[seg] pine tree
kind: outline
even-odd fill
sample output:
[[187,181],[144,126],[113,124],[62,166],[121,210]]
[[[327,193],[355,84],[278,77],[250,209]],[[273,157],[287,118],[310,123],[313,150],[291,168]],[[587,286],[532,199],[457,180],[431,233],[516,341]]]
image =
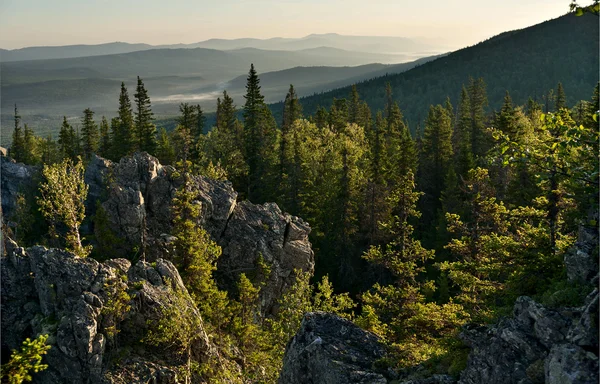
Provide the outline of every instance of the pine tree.
[[84,116],[82,119],[82,127],[81,131],[82,135],[82,145],[83,155],[85,159],[90,158],[92,154],[97,152],[99,143],[99,136],[98,127],[93,118],[94,112],[88,108],[84,110]]
[[98,149],[100,155],[106,157],[109,155],[111,148],[111,143],[109,133],[109,126],[106,117],[102,116],[100,127],[100,138],[99,151]]
[[159,132],[157,146],[157,151],[156,155],[159,160],[162,164],[169,165],[174,164],[175,158],[175,150],[171,143],[169,136],[164,126]]
[[360,108],[361,106],[358,92],[355,84],[352,86],[349,104],[349,120],[348,118],[349,123],[359,124]]
[[488,149],[488,145],[485,133],[485,108],[488,102],[486,92],[486,85],[482,77],[475,80],[470,78],[468,87],[469,97],[469,101],[471,116],[471,150],[475,159],[483,158]]
[[38,157],[38,142],[39,138],[36,137],[32,129],[25,123],[23,130],[23,143],[22,162],[26,164],[36,164],[42,160]]
[[319,106],[316,111],[315,113],[314,120],[315,125],[319,128],[325,128],[328,124],[329,118],[327,110],[323,107]]
[[139,151],[145,151],[151,154],[154,154],[156,150],[156,127],[153,122],[153,113],[151,109],[151,104],[150,99],[141,78],[138,75],[137,80],[136,94],[135,92],[134,97],[136,106],[135,117],[135,127],[137,135],[137,143]]
[[453,137],[453,147],[456,148],[455,164],[455,171],[459,177],[464,177],[470,169],[474,167],[474,162],[472,148],[472,139],[471,141],[472,131],[470,101],[469,95],[464,85],[462,86],[460,101],[458,108],[458,112],[456,126]]
[[23,162],[24,154],[24,142],[22,128],[20,125],[21,117],[18,112],[17,107],[15,103],[14,112],[14,128],[12,136],[12,142],[9,154],[15,161],[19,162]]
[[[426,264],[434,257],[434,252],[424,248],[418,240],[414,239],[412,226],[409,221],[420,216],[416,206],[421,193],[415,191],[414,175],[410,171],[400,179],[397,188],[392,192],[391,199],[397,208],[397,214],[393,216],[385,226],[392,238],[391,242],[385,246],[371,247],[362,257],[375,264],[385,267],[393,277],[393,284],[383,286],[377,283],[368,291],[362,294],[362,312],[356,323],[388,340],[392,346],[392,354],[400,366],[413,366],[444,350],[444,340],[455,336],[458,327],[465,322],[466,318],[461,306],[451,303],[440,305],[426,301],[424,292],[432,289],[434,282],[426,278]],[[437,338],[431,338],[431,334],[436,334]]]
[[247,80],[244,110],[243,114],[244,120],[245,144],[245,157],[248,167],[248,171],[247,198],[252,201],[257,202],[261,199],[261,178],[265,171],[264,166],[264,159],[261,159],[261,155],[264,151],[263,134],[261,125],[264,121],[264,98],[260,91],[260,81],[253,64],[251,64]]
[[[421,228],[431,228],[437,221],[437,217],[441,208],[440,198],[442,193],[446,187],[444,183],[453,158],[452,137],[452,127],[450,117],[447,110],[441,105],[431,106],[426,122],[422,144],[422,159],[420,165],[422,178],[419,186],[425,193],[424,198],[420,200],[420,205],[423,217],[420,221]],[[427,246],[433,246],[432,240],[437,236],[435,230],[423,231],[423,239]]]
[[563,108],[568,108],[567,103],[565,92],[563,86],[561,82],[559,82],[557,86],[556,96],[555,101],[555,110],[558,111]]
[[328,116],[328,126],[336,132],[342,132],[345,128],[348,123],[348,105],[346,99],[338,99],[334,98],[333,103],[330,109]]
[[117,161],[122,157],[130,154],[134,152],[136,147],[134,136],[133,113],[127,89],[122,82],[119,100],[118,118],[111,121],[112,157],[113,160]]
[[[297,153],[293,153],[292,156],[288,156],[288,141],[297,139],[297,131],[292,136],[290,133],[291,128],[295,121],[302,117],[302,108],[299,102],[293,86],[291,84],[289,90],[284,102],[283,118],[281,126],[281,138],[279,148],[280,153],[279,158],[279,178],[283,196],[284,207],[289,207],[293,214],[298,214],[298,204],[297,187],[296,183],[299,164],[297,164],[298,158]],[[284,203],[289,201],[289,204]]]
[[192,157],[195,161],[199,160],[201,156],[200,151],[200,145],[204,132],[206,119],[204,115],[203,111],[200,105],[195,105],[196,113],[196,121],[192,128],[191,132],[192,136]]
[[76,158],[76,142],[75,144],[76,137],[74,128],[68,123],[66,116],[63,116],[63,122],[60,129],[58,142],[59,146],[60,152],[63,158],[69,158],[73,160]]

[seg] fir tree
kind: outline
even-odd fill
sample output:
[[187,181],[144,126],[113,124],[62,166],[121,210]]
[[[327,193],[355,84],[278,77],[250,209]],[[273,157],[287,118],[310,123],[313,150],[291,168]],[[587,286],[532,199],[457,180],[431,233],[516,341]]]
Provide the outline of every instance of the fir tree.
[[18,112],[17,107],[15,103],[14,112],[14,128],[12,136],[12,142],[9,154],[15,161],[19,162],[23,162],[24,154],[24,141],[22,129],[20,125],[21,117]]
[[112,120],[111,124],[112,158],[113,160],[117,161],[122,157],[133,153],[135,149],[133,115],[131,104],[127,89],[122,82],[119,98],[119,107],[117,120]]
[[279,147],[280,154],[279,157],[279,177],[283,190],[283,199],[285,206],[285,201],[290,200],[290,209],[297,214],[298,206],[296,187],[292,185],[296,183],[292,179],[297,178],[291,173],[296,174],[298,169],[298,165],[296,161],[297,156],[294,154],[292,159],[287,156],[287,151],[288,141],[296,139],[290,133],[291,128],[295,121],[302,117],[302,109],[292,84],[289,89],[284,102],[283,118],[281,128],[281,139]]
[[111,148],[111,143],[109,133],[109,125],[106,117],[102,116],[100,127],[100,142],[98,151],[100,155],[106,157],[109,155]]
[[555,101],[555,110],[558,111],[563,108],[567,108],[567,102],[565,92],[563,86],[561,82],[559,82],[557,86],[556,96]]
[[264,98],[260,91],[260,81],[253,64],[251,64],[247,80],[244,110],[243,114],[244,120],[245,144],[245,156],[248,167],[248,173],[247,196],[249,200],[257,202],[260,198],[261,181],[261,177],[264,172],[261,156],[263,144],[263,139],[261,123],[264,111]]
[[150,99],[141,78],[138,75],[137,80],[136,94],[135,92],[134,97],[136,106],[135,117],[135,126],[137,137],[138,147],[140,151],[145,151],[151,154],[154,154],[156,149],[156,127],[153,122],[153,113],[151,109],[151,104]]
[[63,158],[69,158],[73,160],[77,157],[76,149],[76,142],[75,144],[76,137],[74,128],[68,123],[66,116],[63,116],[63,122],[60,129],[58,142],[59,146],[60,152]]
[[93,118],[94,112],[88,108],[84,110],[84,116],[82,119],[82,127],[81,131],[82,135],[82,144],[83,156],[86,158],[90,158],[92,154],[97,152],[99,143],[99,136],[98,127]]
[[488,103],[486,92],[486,85],[482,77],[475,80],[470,77],[468,86],[469,98],[469,103],[471,115],[471,150],[475,159],[482,158],[485,154],[487,152],[488,146],[485,134],[485,108]]
[[157,157],[162,164],[167,164],[169,165],[174,164],[175,158],[175,150],[171,143],[169,136],[164,126],[159,132],[157,146]]

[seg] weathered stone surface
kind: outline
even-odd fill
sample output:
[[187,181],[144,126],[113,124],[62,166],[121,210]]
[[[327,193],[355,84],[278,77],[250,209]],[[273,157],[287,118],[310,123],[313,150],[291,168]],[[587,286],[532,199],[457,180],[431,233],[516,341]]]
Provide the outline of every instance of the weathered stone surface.
[[[237,194],[229,182],[217,181],[195,175],[191,180],[197,191],[196,199],[201,206],[201,216],[196,219],[224,250],[219,262],[219,275],[227,282],[226,287],[232,287],[242,271],[248,273],[256,268],[259,255],[271,266],[272,273],[268,282],[261,292],[261,303],[265,312],[272,311],[278,298],[294,282],[293,269],[312,272],[314,268],[314,256],[308,237],[311,228],[302,220],[283,213],[276,204],[255,205],[248,202],[236,203]],[[154,260],[160,257],[169,257],[173,251],[171,244],[174,238],[170,235],[172,220],[170,209],[174,195],[182,181],[173,167],[161,165],[157,159],[145,153],[137,153],[113,165],[98,158],[90,162],[98,170],[90,171],[91,175],[110,173],[112,181],[107,200],[102,203],[114,232],[123,241],[118,247],[116,256],[124,256],[134,248],[141,249],[144,241],[147,260]],[[90,176],[90,180],[99,178]]]
[[[46,358],[50,368],[34,376],[36,383],[158,382],[165,383],[179,383],[168,361],[174,357],[159,350],[152,353],[153,360],[127,353],[127,359],[118,367],[113,366],[111,360],[105,358],[107,353],[119,353],[117,346],[139,342],[147,334],[148,321],[156,320],[161,314],[160,308],[173,305],[174,288],[184,295],[186,305],[202,325],[202,320],[175,267],[168,261],[162,259],[156,260],[156,267],[141,261],[132,266],[128,260],[116,259],[101,263],[89,258],[80,258],[64,251],[36,246],[25,250],[14,245],[9,255],[1,258],[2,349],[7,350],[17,348],[26,337],[34,337],[39,334],[49,334],[49,343],[52,347]],[[131,296],[130,309],[117,323],[121,331],[117,336],[119,342],[110,344],[107,340],[107,327],[115,324],[115,320],[108,314],[102,312],[116,286],[128,292]],[[192,348],[192,357],[202,363],[216,352],[201,324]],[[177,365],[177,361],[171,361],[171,366]]]
[[[191,180],[198,192],[195,199],[201,206],[201,215],[196,219],[224,250],[219,262],[219,274],[226,282],[225,287],[232,287],[231,281],[237,281],[240,273],[254,271],[259,254],[271,265],[273,272],[267,284],[261,291],[261,301],[264,313],[272,311],[282,292],[294,282],[293,269],[312,272],[314,268],[314,256],[308,237],[311,228],[302,220],[284,213],[275,204],[255,205],[248,202],[236,203],[237,195],[229,182],[212,180],[201,176],[193,176]],[[126,258],[137,252],[145,251],[145,259],[149,261],[171,257],[173,253],[171,230],[172,226],[171,205],[177,189],[181,186],[182,180],[173,167],[161,165],[157,159],[146,153],[136,153],[115,163],[94,155],[86,166],[85,180],[89,187],[86,211],[88,216],[95,214],[98,201],[106,214],[108,223],[103,227],[87,224],[81,228],[83,234],[94,232],[98,241],[108,241],[105,246],[112,251],[110,258]],[[7,158],[2,158],[2,204],[3,212],[7,218],[15,211],[17,193],[26,186],[36,188],[31,179],[37,168],[15,163]],[[104,240],[101,231],[111,230],[115,235],[108,240]]]
[[308,238],[310,227],[301,219],[282,213],[278,206],[272,202],[258,206],[245,201],[236,205],[223,234],[219,239],[218,243],[222,246],[223,254],[218,263],[218,270],[231,282],[236,281],[240,273],[255,270],[260,255],[271,268],[271,274],[261,297],[264,312],[269,312],[277,300],[286,289],[290,287],[294,280],[293,271],[296,269],[312,273],[314,268],[314,256]]
[[459,383],[466,384],[487,383],[491,384],[518,383],[585,383],[598,382],[598,341],[597,337],[598,297],[597,293],[588,297],[587,304],[580,308],[549,309],[527,297],[520,297],[515,304],[513,318],[501,320],[498,324],[486,327],[466,328],[460,336],[472,349],[468,359],[467,367],[461,374]]
[[598,384],[598,356],[575,345],[563,344],[556,344],[551,350],[545,365],[545,379],[547,384]]
[[279,384],[292,384],[321,383],[325,384],[378,383],[384,384],[388,382],[384,375],[374,370],[373,363],[384,356],[385,350],[375,335],[361,329],[351,322],[332,314],[319,312],[305,314],[300,328],[297,333],[289,342],[286,348],[282,370],[279,380]]
[[19,193],[26,194],[30,194],[36,187],[36,178],[40,173],[40,167],[25,165],[21,163],[17,163],[8,157],[0,156],[0,174],[1,180],[0,185],[2,213],[4,214],[5,222],[13,217],[16,207],[17,197]]
[[[590,282],[592,278],[598,274],[598,259],[599,253],[598,249],[599,245],[598,228],[583,225],[579,227],[578,239],[575,245],[565,253],[564,259],[567,271],[568,279],[573,282]],[[598,220],[598,211],[590,215],[591,220]]]

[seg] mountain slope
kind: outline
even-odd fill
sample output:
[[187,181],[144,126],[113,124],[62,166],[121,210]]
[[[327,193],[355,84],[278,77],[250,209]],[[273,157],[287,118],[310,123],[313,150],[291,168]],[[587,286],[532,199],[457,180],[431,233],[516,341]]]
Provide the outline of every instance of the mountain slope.
[[[563,83],[569,104],[574,104],[577,100],[589,98],[598,79],[598,17],[589,14],[579,17],[570,14],[528,28],[504,33],[474,46],[462,49],[403,73],[376,78],[357,85],[359,94],[375,110],[384,108],[385,84],[389,82],[393,89],[394,95],[413,130],[418,122],[425,118],[430,104],[443,103],[447,95],[456,106],[462,84],[467,84],[469,76],[483,77],[487,85],[488,99],[493,103],[490,108],[499,109],[505,90],[509,90],[515,103],[524,103],[530,95],[541,101],[542,96],[559,82]],[[301,102],[306,114],[313,114],[319,105],[329,108],[333,98],[347,98],[351,87],[344,87],[318,95],[303,98]],[[283,107],[279,103],[271,106],[278,115]]]

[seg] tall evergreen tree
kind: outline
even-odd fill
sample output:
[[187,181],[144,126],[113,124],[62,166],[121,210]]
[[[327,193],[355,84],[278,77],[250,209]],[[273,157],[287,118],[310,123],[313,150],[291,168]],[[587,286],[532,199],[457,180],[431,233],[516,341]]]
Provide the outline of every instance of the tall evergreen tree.
[[17,106],[15,103],[14,110],[14,127],[12,137],[12,143],[10,149],[10,155],[15,161],[19,162],[23,162],[24,150],[24,142],[22,128],[20,125],[21,117],[18,112]]
[[133,113],[131,104],[127,89],[122,81],[119,98],[118,119],[111,122],[112,150],[112,159],[117,161],[122,157],[134,152],[135,148],[135,139],[133,117]]
[[333,102],[328,115],[328,124],[330,128],[337,132],[342,132],[345,128],[348,122],[348,105],[346,99],[338,99],[334,98]]
[[35,135],[32,129],[25,123],[23,130],[23,145],[22,162],[26,164],[36,164],[41,160],[38,155],[38,139]]
[[291,84],[284,102],[283,118],[281,126],[281,138],[279,148],[279,178],[282,188],[284,206],[287,207],[286,201],[289,201],[290,208],[294,214],[298,214],[297,187],[295,182],[290,179],[297,179],[296,175],[292,176],[291,173],[298,173],[297,154],[288,157],[288,140],[294,140],[298,133],[290,134],[291,128],[295,121],[302,117],[302,108],[299,102],[293,86]]
[[98,127],[93,118],[94,112],[89,108],[84,109],[84,115],[82,119],[82,127],[81,131],[82,137],[82,146],[83,154],[85,158],[90,158],[92,154],[97,152],[99,143],[99,136]]
[[505,94],[504,101],[500,112],[497,118],[497,127],[510,137],[514,139],[517,135],[515,121],[516,117],[511,96],[507,90]]
[[486,85],[483,78],[474,79],[470,78],[468,90],[469,92],[469,100],[471,116],[471,132],[472,152],[475,159],[483,157],[487,151],[487,145],[485,133],[485,108],[488,103],[486,91]]
[[244,120],[245,144],[245,156],[248,167],[248,173],[247,196],[249,200],[257,202],[260,198],[261,181],[261,177],[265,172],[263,159],[260,158],[263,151],[263,137],[261,123],[263,123],[264,111],[264,97],[260,91],[260,81],[253,64],[251,64],[247,80],[244,110],[243,114]]
[[328,124],[329,119],[327,110],[323,107],[319,106],[316,111],[315,113],[314,120],[315,125],[319,128],[325,128]]
[[100,155],[106,157],[109,155],[111,148],[111,144],[109,132],[109,125],[106,117],[102,116],[100,127],[100,138],[99,151],[98,149]]
[[565,92],[563,86],[561,82],[559,82],[557,86],[556,96],[555,101],[555,110],[558,111],[562,108],[568,108],[567,103]]
[[472,148],[472,139],[471,141],[472,131],[470,101],[468,91],[464,85],[462,86],[460,101],[458,106],[457,119],[453,137],[453,147],[456,148],[455,165],[455,171],[459,177],[464,177],[470,169],[474,167],[474,162]]
[[352,85],[352,86],[349,104],[349,122],[352,123],[359,124],[360,110],[361,106],[359,96],[356,85]]
[[61,155],[64,158],[68,158],[74,161],[77,155],[76,150],[76,142],[75,144],[76,137],[74,128],[68,123],[66,116],[63,116],[63,122],[60,129],[58,142]]
[[142,79],[138,76],[137,81],[136,93],[134,95],[136,107],[135,116],[135,127],[137,135],[138,149],[149,153],[154,154],[156,150],[156,127],[153,122],[153,113],[151,109],[151,104],[150,99],[143,83]]

